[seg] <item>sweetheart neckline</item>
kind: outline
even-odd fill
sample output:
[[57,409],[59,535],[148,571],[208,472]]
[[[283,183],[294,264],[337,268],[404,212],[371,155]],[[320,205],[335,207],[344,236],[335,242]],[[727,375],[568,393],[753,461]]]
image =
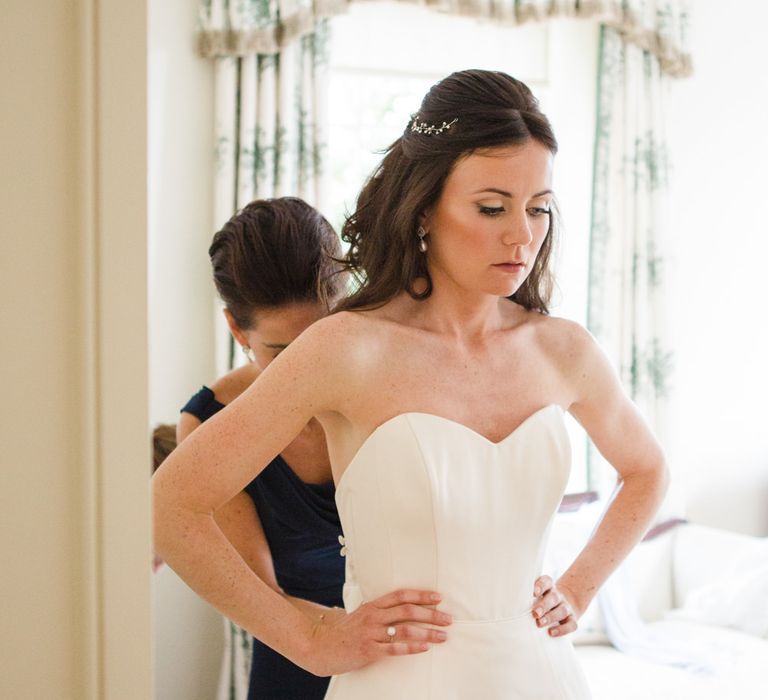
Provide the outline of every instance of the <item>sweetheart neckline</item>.
[[449,418],[432,413],[419,411],[408,411],[397,414],[379,424],[363,441],[356,451],[336,483],[336,491],[338,492],[342,485],[347,472],[354,466],[364,448],[379,431],[392,422],[410,416],[424,416],[446,422],[463,429],[486,444],[497,448],[503,445],[514,436],[535,417],[552,408],[558,408],[562,415],[564,409],[558,403],[549,403],[533,412],[520,422],[513,430],[500,440],[496,442],[463,423]]

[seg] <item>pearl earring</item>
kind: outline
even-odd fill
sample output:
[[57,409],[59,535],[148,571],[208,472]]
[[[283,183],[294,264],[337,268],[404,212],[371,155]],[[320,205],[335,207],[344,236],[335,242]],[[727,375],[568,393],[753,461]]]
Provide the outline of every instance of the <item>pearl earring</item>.
[[427,234],[423,226],[419,226],[417,230],[417,235],[419,238],[419,249],[422,253],[426,253],[428,248],[427,243],[424,239]]

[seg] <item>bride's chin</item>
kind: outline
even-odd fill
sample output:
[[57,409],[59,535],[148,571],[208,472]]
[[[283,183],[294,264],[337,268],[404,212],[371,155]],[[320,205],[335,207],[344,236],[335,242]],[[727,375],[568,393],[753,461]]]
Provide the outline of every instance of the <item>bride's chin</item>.
[[521,285],[519,284],[501,284],[499,285],[493,285],[493,288],[484,290],[490,295],[498,297],[509,297],[516,293],[520,289]]

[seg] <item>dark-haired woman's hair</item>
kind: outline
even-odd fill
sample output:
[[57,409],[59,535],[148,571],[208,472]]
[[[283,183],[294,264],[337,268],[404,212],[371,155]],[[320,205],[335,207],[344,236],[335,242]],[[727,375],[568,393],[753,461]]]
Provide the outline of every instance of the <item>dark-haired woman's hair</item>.
[[328,308],[345,290],[345,275],[339,271],[340,242],[333,228],[319,212],[302,200],[294,197],[254,200],[232,217],[214,237],[209,250],[215,285],[222,300],[240,328],[246,330],[251,327],[254,311],[260,308],[274,308],[297,302],[324,302]]
[[163,462],[177,446],[176,435],[176,426],[172,424],[158,424],[154,429],[152,435],[153,459],[153,465],[152,472],[154,473]]
[[[431,294],[432,286],[424,254],[420,252],[417,232],[420,216],[438,201],[449,173],[460,158],[483,149],[521,144],[534,139],[556,154],[557,144],[550,123],[540,110],[536,99],[525,84],[503,73],[483,70],[468,70],[452,74],[433,86],[426,95],[418,112],[418,125],[451,126],[435,134],[412,129],[412,120],[401,135],[388,149],[381,163],[363,187],[356,204],[356,210],[348,216],[342,230],[342,239],[351,245],[344,264],[359,284],[356,291],[337,306],[336,310],[371,308],[382,305],[404,290],[416,299],[425,299]],[[551,214],[549,229],[530,274],[511,299],[525,307],[547,313],[553,283],[549,265],[555,232],[554,218]],[[416,290],[417,279],[426,280],[426,287]]]

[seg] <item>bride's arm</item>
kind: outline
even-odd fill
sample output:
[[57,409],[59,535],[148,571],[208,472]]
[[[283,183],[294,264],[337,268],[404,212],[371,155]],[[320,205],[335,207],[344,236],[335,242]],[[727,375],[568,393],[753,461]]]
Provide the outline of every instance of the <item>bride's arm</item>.
[[576,559],[558,580],[557,587],[570,595],[577,617],[581,615],[600,587],[645,534],[664,497],[669,479],[667,468],[662,450],[639,411],[624,391],[612,366],[592,336],[579,327],[572,328],[571,349],[569,371],[574,392],[574,400],[569,410],[585,429],[597,448],[618,473],[618,484],[612,500],[590,540]]
[[[443,625],[447,621],[436,611],[425,606],[436,603],[431,591],[399,591],[367,604],[343,620],[329,625],[318,625],[258,577],[230,543],[217,525],[213,514],[239,492],[260,472],[252,465],[267,465],[299,432],[311,417],[332,411],[340,404],[342,391],[349,386],[348,363],[342,375],[338,353],[338,336],[346,330],[337,316],[316,323],[289,346],[241,396],[198,428],[172,452],[153,477],[155,551],[199,594],[226,616],[296,664],[320,675],[343,672],[364,665],[383,655],[414,653],[427,650],[429,642],[441,641],[438,635],[409,624],[415,621]],[[388,643],[385,629],[396,622],[415,635],[408,641]]]
[[[242,491],[214,513],[215,522],[252,570],[267,584],[278,593],[315,620],[325,620],[340,613],[339,609],[326,606],[307,600],[288,595],[280,588],[277,579],[271,552],[261,521],[259,514],[253,501],[245,491]],[[200,419],[188,413],[182,413],[177,428],[177,445],[203,424]]]

